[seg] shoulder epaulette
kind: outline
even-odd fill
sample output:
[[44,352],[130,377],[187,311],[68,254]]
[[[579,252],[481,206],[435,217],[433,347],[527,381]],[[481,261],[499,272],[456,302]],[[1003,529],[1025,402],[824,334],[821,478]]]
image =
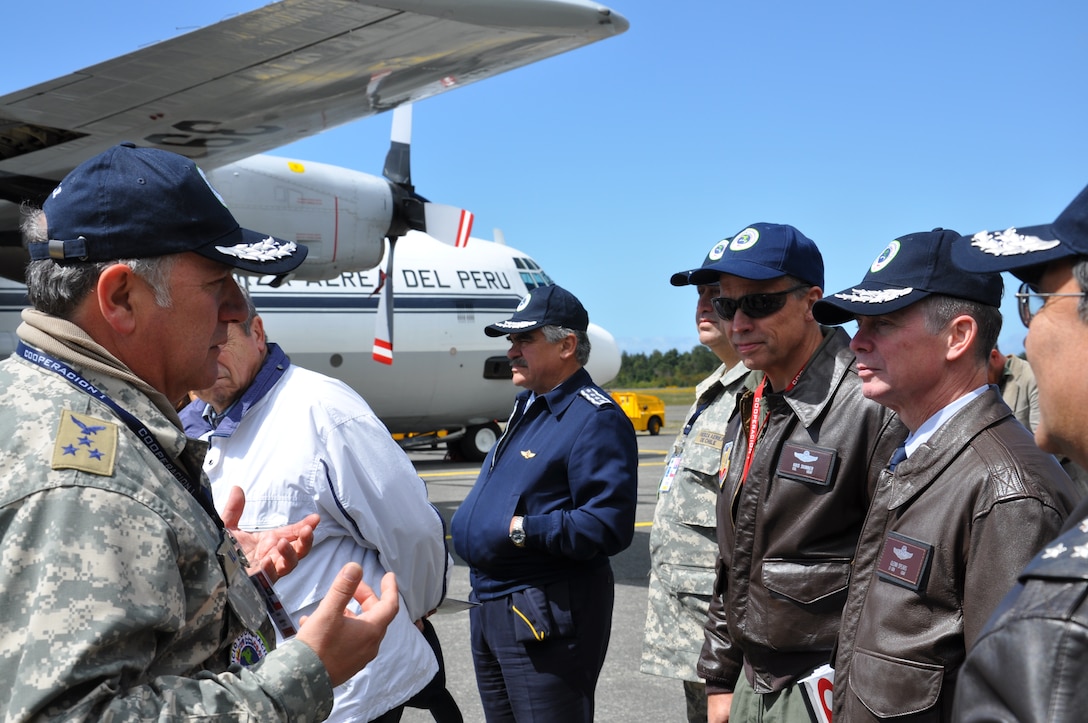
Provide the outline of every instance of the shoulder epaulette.
[[610,397],[603,393],[599,389],[592,387],[584,387],[579,391],[579,395],[595,406],[599,408],[609,405],[613,405],[614,401]]

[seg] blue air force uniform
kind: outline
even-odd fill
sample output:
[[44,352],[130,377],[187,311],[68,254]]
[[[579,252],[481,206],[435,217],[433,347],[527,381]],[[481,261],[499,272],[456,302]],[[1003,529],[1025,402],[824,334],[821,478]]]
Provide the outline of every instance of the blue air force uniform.
[[[481,604],[471,610],[471,642],[479,689],[487,721],[577,722],[593,720],[593,695],[609,641],[615,583],[608,558],[631,545],[637,494],[637,447],[631,421],[581,367],[545,394],[519,393],[506,431],[484,461],[479,478],[452,519],[453,548],[471,566],[472,599]],[[515,516],[523,516],[524,541],[513,542],[510,527]],[[569,293],[552,286],[532,291],[556,303],[556,296]],[[544,306],[543,298],[527,301],[525,316]]]
[[[486,458],[479,478],[453,518],[451,531],[456,552],[470,565],[473,592],[480,601],[502,597],[531,586],[542,586],[608,565],[608,557],[625,549],[632,542],[637,489],[637,448],[631,422],[583,368],[546,395],[538,396],[525,408],[532,392],[520,392],[508,429]],[[517,548],[509,539],[509,522],[514,515],[524,515],[525,545]]]

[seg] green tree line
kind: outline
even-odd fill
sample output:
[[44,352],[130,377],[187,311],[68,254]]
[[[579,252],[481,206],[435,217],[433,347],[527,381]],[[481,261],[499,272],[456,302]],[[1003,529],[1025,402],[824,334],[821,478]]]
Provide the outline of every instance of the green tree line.
[[648,354],[623,352],[621,356],[621,366],[618,376],[608,385],[612,388],[631,389],[675,386],[682,387],[693,387],[721,363],[708,348],[697,344],[688,352],[683,352],[673,349],[663,352],[656,350]]

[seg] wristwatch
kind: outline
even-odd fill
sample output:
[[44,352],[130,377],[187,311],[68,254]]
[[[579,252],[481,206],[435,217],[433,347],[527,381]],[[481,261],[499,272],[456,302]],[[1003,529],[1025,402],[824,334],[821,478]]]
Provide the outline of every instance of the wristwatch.
[[524,547],[526,539],[526,535],[523,524],[524,517],[520,516],[515,516],[513,519],[512,526],[509,537],[515,546],[520,547]]

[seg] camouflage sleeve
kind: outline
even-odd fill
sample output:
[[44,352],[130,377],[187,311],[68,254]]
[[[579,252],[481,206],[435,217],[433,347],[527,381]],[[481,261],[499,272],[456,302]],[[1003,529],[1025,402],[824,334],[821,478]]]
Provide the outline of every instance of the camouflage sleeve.
[[741,652],[732,642],[728,628],[727,615],[724,607],[726,574],[720,555],[716,563],[716,578],[712,597],[704,630],[704,644],[697,663],[697,673],[705,680],[708,694],[731,693],[742,670],[743,656]]
[[193,543],[190,530],[172,528],[158,511],[119,492],[71,485],[37,492],[0,508],[0,679],[7,683],[0,691],[0,713],[5,720],[254,720],[320,720],[331,710],[331,691],[328,678],[315,653],[302,643],[288,644],[248,670],[228,666],[222,643],[228,628],[224,579],[214,550]]

